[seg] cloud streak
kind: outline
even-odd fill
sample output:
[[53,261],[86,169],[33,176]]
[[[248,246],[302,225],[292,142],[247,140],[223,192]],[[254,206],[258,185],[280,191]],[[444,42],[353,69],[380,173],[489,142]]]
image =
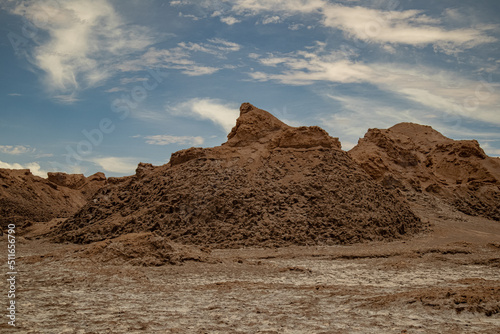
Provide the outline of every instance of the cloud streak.
[[44,84],[51,91],[62,97],[62,100],[70,103],[76,100],[63,97],[71,97],[76,91],[90,87],[98,86],[113,74],[113,64],[116,58],[135,53],[146,48],[154,42],[151,32],[146,28],[141,26],[125,25],[123,20],[108,1],[77,0],[57,1],[26,1],[15,7],[12,12],[29,20],[38,19],[34,21],[36,28],[47,33],[48,38],[37,38],[38,44],[32,51],[31,62],[44,72]]
[[145,136],[146,142],[147,144],[156,145],[168,145],[172,144],[183,145],[188,145],[199,146],[204,143],[204,139],[199,136],[194,137],[192,136],[183,136],[161,135],[153,135],[151,136]]
[[205,65],[193,60],[193,55],[198,54],[211,55],[224,60],[228,53],[239,51],[241,47],[239,44],[218,38],[208,40],[204,43],[180,42],[176,47],[169,49],[159,49],[152,47],[147,50],[143,55],[136,59],[125,61],[117,65],[118,69],[124,72],[128,72],[139,71],[148,68],[155,68],[179,70],[184,74],[191,76],[196,76],[209,75],[221,70],[223,66],[216,67],[211,65]]
[[174,115],[192,117],[204,120],[209,120],[221,128],[228,134],[234,126],[239,115],[238,107],[232,104],[224,102],[220,100],[208,98],[195,98],[184,102],[180,103],[173,107],[167,107],[167,110]]
[[[333,3],[323,0],[277,0],[273,1],[259,0],[235,0],[232,9],[236,13],[246,16],[259,15],[271,13],[278,13],[288,16],[301,14],[316,15],[320,18],[320,23],[325,27],[338,29],[344,32],[346,36],[368,42],[380,44],[392,44],[409,45],[420,47],[432,45],[438,49],[447,53],[453,53],[473,48],[481,44],[497,42],[496,38],[488,35],[488,31],[499,28],[495,26],[478,24],[473,27],[448,29],[443,26],[443,19],[430,17],[420,10],[396,10],[395,6],[388,5],[386,9],[377,9],[358,6],[347,6]],[[267,23],[279,20],[280,16],[274,15],[263,20]]]
[[453,73],[429,67],[422,66],[415,68],[399,63],[375,63],[371,64],[347,60],[340,53],[325,51],[321,46],[311,51],[298,51],[282,55],[270,55],[256,58],[263,65],[267,66],[271,69],[265,72],[261,71],[250,72],[248,76],[257,81],[274,81],[289,85],[310,85],[321,82],[348,84],[372,84],[382,91],[390,93],[397,97],[419,105],[443,113],[447,113],[480,121],[500,125],[500,115],[497,111],[497,107],[500,103],[500,86],[485,79],[473,80],[459,76]]
[[36,150],[28,146],[16,145],[18,146],[4,145],[0,145],[0,153],[10,154],[13,155],[17,155],[29,153],[32,153]]

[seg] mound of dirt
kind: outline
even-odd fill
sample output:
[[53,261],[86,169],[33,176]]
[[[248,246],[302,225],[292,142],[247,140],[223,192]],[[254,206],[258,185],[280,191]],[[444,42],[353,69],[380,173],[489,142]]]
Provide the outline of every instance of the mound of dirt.
[[237,123],[222,146],[211,148],[192,148],[174,153],[168,164],[157,167],[147,164],[139,164],[135,175],[104,186],[85,207],[54,230],[55,240],[88,243],[116,237],[129,233],[152,231],[173,241],[185,244],[208,245],[219,248],[232,248],[244,246],[270,246],[336,244],[345,244],[373,240],[387,240],[418,232],[425,226],[405,203],[380,186],[341,149],[338,139],[331,137],[320,127],[290,127],[265,111],[244,102]]
[[177,265],[187,261],[206,262],[211,263],[215,261],[210,255],[210,251],[206,249],[201,249],[191,246],[176,244],[165,238],[147,231],[146,233],[132,233],[124,235],[114,239],[94,243],[87,246],[78,256],[89,258],[104,263],[117,265],[128,264],[139,266],[159,266],[168,264]]
[[0,169],[0,227],[4,228],[10,223],[22,224],[28,221],[48,221],[54,218],[68,217],[83,207],[96,191],[106,183],[106,178],[103,173],[97,173],[87,178],[82,175],[74,175],[62,173],[48,173],[48,178],[46,179],[33,175],[29,169],[16,170],[6,169]]
[[399,189],[410,199],[417,193],[422,193],[427,196],[437,197],[464,213],[475,216],[481,216],[500,221],[500,166],[499,159],[488,157],[475,140],[453,140],[444,136],[430,127],[411,123],[400,123],[388,129],[370,129],[354,148],[349,151],[349,155],[362,166],[367,173],[387,188],[394,189]]
[[466,287],[442,288],[433,288],[417,289],[413,291],[400,293],[374,298],[366,305],[377,306],[385,309],[388,305],[399,304],[403,300],[406,305],[420,305],[438,310],[453,310],[457,313],[467,312],[483,314],[487,316],[491,316],[500,313],[500,288],[497,282],[480,279],[468,279],[458,281]]

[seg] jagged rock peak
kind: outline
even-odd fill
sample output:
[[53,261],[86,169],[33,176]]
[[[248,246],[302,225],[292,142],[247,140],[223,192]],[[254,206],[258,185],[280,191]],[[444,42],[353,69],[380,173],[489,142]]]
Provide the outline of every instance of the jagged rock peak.
[[278,131],[287,129],[291,127],[282,122],[267,111],[257,108],[249,103],[243,103],[240,108],[240,115],[237,120],[236,124],[228,135],[228,140],[227,144],[230,146],[245,146],[251,143],[260,141],[263,142],[269,141],[268,136]]
[[259,108],[257,108],[251,104],[247,102],[243,103],[242,104],[240,107],[240,116],[250,111]]
[[[338,138],[333,138],[324,130],[317,126],[312,126],[292,127],[284,123],[268,112],[258,108],[249,103],[243,103],[240,108],[240,115],[236,122],[236,124],[228,135],[228,141],[219,147],[207,148],[194,147],[176,152],[171,155],[169,165],[173,166],[185,163],[194,159],[221,158],[229,155],[236,154],[244,155],[248,154],[247,148],[251,151],[268,152],[278,148],[297,149],[341,149],[341,145]],[[144,168],[141,165],[139,169]]]
[[247,102],[241,105],[240,110],[240,114],[235,126],[228,135],[227,145],[235,147],[247,146],[251,144],[268,144],[270,148],[281,147],[306,148],[319,146],[329,148],[342,148],[338,138],[331,138],[326,131],[316,126],[308,127],[292,127],[284,123],[268,112],[258,108]]

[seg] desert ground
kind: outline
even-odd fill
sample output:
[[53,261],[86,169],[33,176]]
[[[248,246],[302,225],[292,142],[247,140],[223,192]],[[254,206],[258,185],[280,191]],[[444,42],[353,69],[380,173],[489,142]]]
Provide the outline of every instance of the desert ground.
[[[318,127],[290,127],[265,111],[244,102],[236,124],[223,145],[211,148],[190,148],[173,153],[168,164],[160,166],[140,162],[134,175],[119,178],[51,173],[47,179],[33,176],[29,170],[0,170],[0,226],[4,229],[16,223],[16,329],[3,320],[0,332],[33,333],[452,333],[500,333],[500,166],[498,159],[487,156],[476,141],[455,141],[426,126],[405,122],[385,130],[371,129],[352,151],[342,151],[340,142]],[[6,294],[13,285],[3,279],[0,287]],[[7,255],[7,235],[2,236],[1,250]]]
[[[346,246],[297,246],[278,248],[212,249],[209,257],[200,262],[187,260],[174,265],[149,267],[127,264],[109,264],[85,255],[85,245],[51,243],[44,236],[57,221],[34,225],[19,233],[24,236],[18,238],[17,326],[13,330],[3,322],[1,332],[33,333],[493,333],[500,331],[500,228],[498,222],[444,210],[429,210],[422,207],[418,213],[431,223],[428,230],[416,236],[398,241],[365,243]],[[4,292],[8,286],[3,279],[1,288]]]

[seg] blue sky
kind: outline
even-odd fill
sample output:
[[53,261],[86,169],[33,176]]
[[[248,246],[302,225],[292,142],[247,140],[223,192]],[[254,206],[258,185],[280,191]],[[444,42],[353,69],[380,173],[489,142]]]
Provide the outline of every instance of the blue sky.
[[64,0],[12,1],[0,1],[0,168],[30,168],[34,174],[43,176],[49,171],[91,174],[101,170],[109,176],[131,175],[140,161],[159,165],[168,162],[171,153],[192,146],[210,147],[222,144],[238,116],[239,104],[248,102],[267,110],[291,125],[319,125],[341,140],[344,149],[351,149],[369,128],[386,128],[400,122],[415,122],[432,126],[446,136],[456,139],[477,139],[490,156],[500,156],[500,1],[443,1],[379,0],[374,1],[282,0],[236,0],[118,1]]

